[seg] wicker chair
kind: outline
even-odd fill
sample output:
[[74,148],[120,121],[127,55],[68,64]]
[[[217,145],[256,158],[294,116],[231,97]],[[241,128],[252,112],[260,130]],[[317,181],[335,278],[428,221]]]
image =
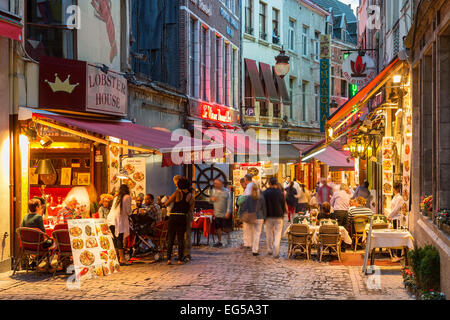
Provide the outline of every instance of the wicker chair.
[[334,225],[334,226],[338,225],[338,224],[337,220],[331,219],[324,219],[320,220],[320,226],[327,225]]
[[338,225],[322,225],[319,230],[319,248],[320,262],[322,262],[323,253],[327,250],[332,250],[337,253],[339,261],[341,261],[341,241],[340,230]]
[[56,249],[55,254],[57,257],[57,265],[53,274],[54,277],[60,265],[64,267],[71,263],[72,252],[69,231],[64,229],[54,231],[52,235],[56,243]]
[[366,227],[370,220],[370,216],[359,215],[361,216],[357,216],[353,217],[353,238],[355,246],[354,251],[356,252],[358,244],[363,239]]
[[26,268],[26,272],[28,273],[30,262],[36,262],[36,268],[35,270],[37,275],[38,267],[46,258],[49,265],[50,265],[50,255],[51,251],[47,248],[44,247],[46,243],[49,238],[47,234],[37,229],[21,227],[16,230],[18,236],[20,241],[20,251],[19,256],[14,267],[13,276],[23,262]]
[[307,259],[310,260],[311,254],[311,242],[312,242],[310,233],[309,226],[305,224],[293,224],[289,232],[288,237],[289,250],[288,251],[288,258],[290,258],[299,251],[302,253],[306,253]]

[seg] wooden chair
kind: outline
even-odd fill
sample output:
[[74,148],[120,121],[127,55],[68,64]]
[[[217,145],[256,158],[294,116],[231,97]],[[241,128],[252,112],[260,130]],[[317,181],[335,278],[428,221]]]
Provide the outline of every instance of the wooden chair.
[[319,230],[319,244],[320,262],[322,262],[323,253],[327,250],[331,250],[337,253],[338,258],[341,262],[341,241],[340,230],[338,225],[322,225]]
[[370,216],[359,215],[361,216],[357,216],[353,217],[353,238],[355,245],[354,251],[356,252],[358,244],[363,239],[366,227],[370,220]]
[[62,229],[54,231],[52,235],[55,241],[56,245],[56,249],[55,254],[57,257],[57,264],[53,275],[54,277],[60,265],[65,266],[69,263],[70,265],[72,255],[72,251],[69,232],[68,229]]
[[49,238],[47,234],[37,229],[21,227],[16,230],[20,243],[20,250],[19,257],[14,267],[13,276],[16,273],[20,265],[24,262],[26,269],[27,274],[31,263],[35,261],[36,265],[35,271],[37,275],[38,267],[46,258],[49,266],[50,264],[50,252],[49,248],[45,248],[46,243]]
[[309,226],[305,224],[293,224],[289,232],[288,237],[289,250],[288,251],[288,257],[290,258],[299,251],[302,253],[306,253],[307,259],[310,260],[311,254],[311,242],[312,242],[310,233]]

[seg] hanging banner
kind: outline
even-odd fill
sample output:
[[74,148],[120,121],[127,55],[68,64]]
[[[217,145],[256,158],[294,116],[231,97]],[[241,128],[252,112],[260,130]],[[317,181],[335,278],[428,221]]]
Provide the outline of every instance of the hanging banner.
[[404,114],[404,131],[403,136],[404,140],[402,153],[403,173],[402,187],[403,193],[403,197],[405,201],[402,210],[405,215],[410,211],[409,205],[410,201],[411,179],[411,166],[412,144],[412,113],[408,112]]
[[393,183],[394,179],[393,172],[393,155],[394,137],[384,137],[382,144],[382,151],[383,155],[382,159],[383,173],[383,195],[388,196],[393,196]]
[[120,157],[121,151],[119,147],[115,146],[110,146],[109,149],[109,191],[110,193],[114,193],[119,191],[120,184],[120,180],[118,178],[120,162]]
[[127,158],[123,160],[122,168],[127,171],[129,179],[124,181],[125,184],[128,184],[131,194],[132,199],[134,202],[139,194],[146,194],[146,158]]
[[79,280],[88,279],[105,276],[120,271],[120,265],[118,261],[111,233],[108,225],[105,219],[81,219],[79,220],[68,220],[68,225],[76,278]]
[[331,39],[330,35],[321,35],[320,41],[321,45],[320,54],[320,115],[320,124],[321,132],[325,134],[325,126],[329,116],[331,99],[330,96],[331,92],[330,88],[331,58]]

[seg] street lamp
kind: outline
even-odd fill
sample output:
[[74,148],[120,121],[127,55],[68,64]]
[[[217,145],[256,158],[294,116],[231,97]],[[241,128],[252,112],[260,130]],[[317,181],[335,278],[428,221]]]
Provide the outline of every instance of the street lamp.
[[290,57],[286,54],[284,50],[282,49],[279,55],[275,57],[276,62],[275,67],[275,71],[278,76],[282,79],[289,73],[290,69],[289,60],[290,62]]

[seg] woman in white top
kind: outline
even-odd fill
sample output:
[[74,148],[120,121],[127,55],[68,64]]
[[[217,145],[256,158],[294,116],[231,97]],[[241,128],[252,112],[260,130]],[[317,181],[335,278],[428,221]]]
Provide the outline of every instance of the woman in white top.
[[118,251],[120,265],[130,265],[131,263],[127,262],[125,258],[124,251],[124,240],[128,237],[130,233],[129,228],[129,217],[132,213],[130,191],[128,185],[121,185],[118,195],[114,198],[110,213],[107,218],[107,222],[109,226],[113,236],[115,247]]

